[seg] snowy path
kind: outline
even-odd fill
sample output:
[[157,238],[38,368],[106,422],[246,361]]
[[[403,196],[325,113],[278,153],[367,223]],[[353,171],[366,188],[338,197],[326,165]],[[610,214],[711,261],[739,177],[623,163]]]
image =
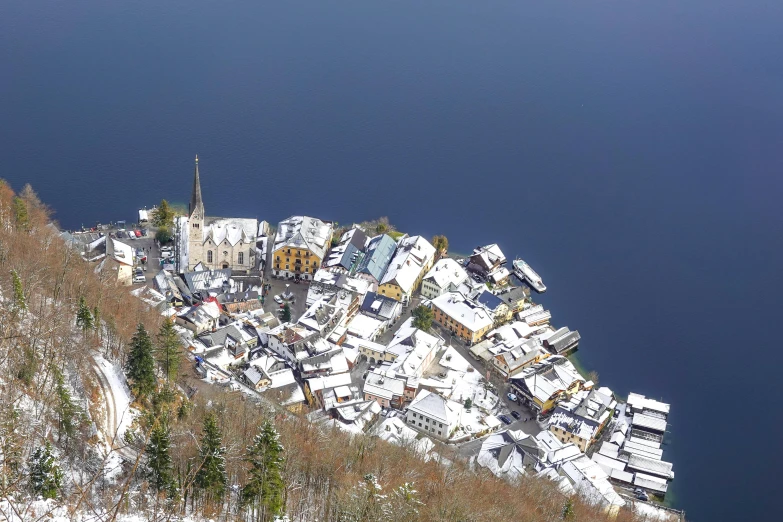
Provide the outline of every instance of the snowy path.
[[124,382],[124,378],[119,377],[117,367],[99,355],[95,355],[93,367],[98,379],[104,399],[105,411],[105,422],[102,430],[101,430],[108,449],[116,450],[122,458],[135,460],[136,452],[124,444],[124,434],[131,425],[134,412],[130,406],[131,402],[130,392]]

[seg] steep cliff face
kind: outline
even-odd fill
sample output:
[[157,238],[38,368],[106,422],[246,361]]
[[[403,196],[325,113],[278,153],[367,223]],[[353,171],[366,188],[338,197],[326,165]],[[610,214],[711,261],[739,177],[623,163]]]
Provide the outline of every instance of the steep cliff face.
[[[602,508],[565,496],[549,481],[524,478],[514,485],[461,462],[449,448],[439,448],[444,458],[423,461],[416,453],[374,437],[348,434],[266,404],[262,406],[243,396],[199,383],[186,366],[168,381],[148,352],[166,343],[166,328],[159,313],[129,294],[110,273],[100,271],[67,246],[50,222],[49,212],[28,187],[16,194],[0,179],[0,520],[35,520],[42,517],[57,520],[272,520],[279,515],[291,520],[423,521],[492,520],[607,520]],[[200,388],[193,401],[186,400],[181,390]],[[622,511],[615,520],[633,520],[632,514]],[[145,368],[154,374],[152,381],[144,381]]]

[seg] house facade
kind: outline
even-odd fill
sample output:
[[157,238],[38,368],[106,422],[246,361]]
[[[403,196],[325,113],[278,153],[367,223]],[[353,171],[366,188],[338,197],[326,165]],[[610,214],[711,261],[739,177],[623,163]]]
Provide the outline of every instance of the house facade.
[[469,276],[462,266],[453,259],[449,258],[442,258],[436,262],[432,268],[426,273],[422,281],[421,295],[429,299],[433,299],[447,292],[456,291],[459,287]]
[[465,298],[462,294],[455,292],[448,292],[431,301],[434,321],[465,341],[472,344],[480,341],[494,326],[494,321],[485,308]]
[[332,235],[332,224],[319,219],[306,216],[293,216],[279,223],[273,249],[272,266],[274,277],[289,278],[299,277],[305,280],[311,280],[319,268],[328,251]]
[[459,425],[461,406],[428,390],[422,390],[411,403],[406,414],[406,423],[416,429],[441,440],[448,440],[452,431]]
[[419,286],[424,276],[430,269],[434,263],[435,249],[428,241],[421,236],[404,237],[398,244],[397,251],[388,268],[378,288],[378,293],[406,304],[410,301],[412,294]]

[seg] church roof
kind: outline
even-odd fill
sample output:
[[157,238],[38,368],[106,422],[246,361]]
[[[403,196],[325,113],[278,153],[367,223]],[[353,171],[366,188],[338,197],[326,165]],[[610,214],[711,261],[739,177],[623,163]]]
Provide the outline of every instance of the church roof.
[[198,158],[196,155],[195,165],[194,179],[192,193],[189,208],[189,215],[193,215],[194,211],[199,210],[202,217],[204,216],[204,206],[202,198],[198,165]]

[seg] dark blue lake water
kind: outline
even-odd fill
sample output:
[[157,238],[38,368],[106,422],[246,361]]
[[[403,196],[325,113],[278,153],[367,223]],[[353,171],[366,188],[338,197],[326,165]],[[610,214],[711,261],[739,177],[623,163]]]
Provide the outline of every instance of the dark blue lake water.
[[498,242],[509,257],[522,256],[543,276],[554,322],[582,332],[580,361],[617,392],[638,391],[673,404],[666,458],[676,464],[671,498],[695,520],[777,520],[783,413],[777,396],[783,359],[778,338],[783,250],[783,2],[711,0],[583,1],[234,1],[109,2],[3,1],[0,14],[0,175],[17,188],[30,181],[66,228],[135,217],[135,209],[161,200],[188,201],[194,154],[199,153],[205,204],[209,214],[256,217],[274,222],[300,212],[345,223],[385,215],[402,230],[427,235],[446,233],[454,251],[466,252],[480,243]]

